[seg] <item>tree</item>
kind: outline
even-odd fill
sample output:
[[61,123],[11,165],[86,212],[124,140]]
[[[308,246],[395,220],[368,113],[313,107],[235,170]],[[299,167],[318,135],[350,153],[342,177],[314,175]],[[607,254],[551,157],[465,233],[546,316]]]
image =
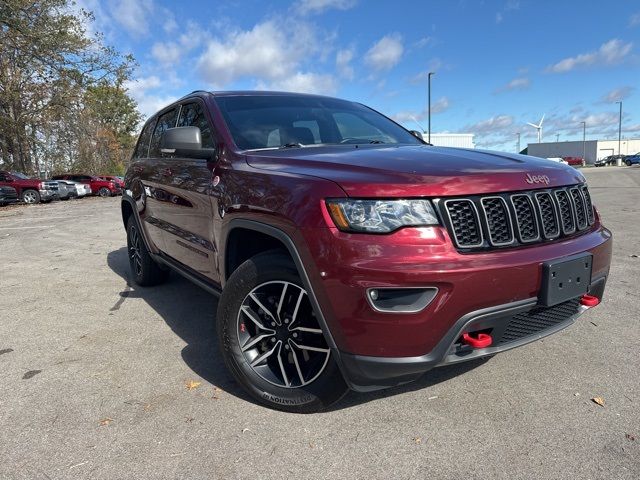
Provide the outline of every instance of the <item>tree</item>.
[[101,34],[90,37],[83,26],[94,19],[91,13],[76,7],[70,0],[0,0],[0,161],[4,168],[18,169],[26,173],[46,174],[53,169],[69,168],[78,163],[93,172],[97,168],[117,167],[123,163],[123,152],[131,148],[131,136],[141,118],[135,103],[121,86],[130,75],[135,62],[131,56],[124,56],[104,44]]

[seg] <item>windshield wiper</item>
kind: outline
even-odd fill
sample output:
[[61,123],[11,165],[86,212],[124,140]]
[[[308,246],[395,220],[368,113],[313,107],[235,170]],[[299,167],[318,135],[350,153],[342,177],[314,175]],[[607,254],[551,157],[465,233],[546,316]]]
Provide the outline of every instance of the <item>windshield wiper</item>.
[[279,147],[280,149],[293,148],[300,148],[304,147],[304,145],[300,143],[287,143],[285,144],[284,144]]
[[379,140],[371,140],[370,139],[369,144],[383,144],[386,142]]

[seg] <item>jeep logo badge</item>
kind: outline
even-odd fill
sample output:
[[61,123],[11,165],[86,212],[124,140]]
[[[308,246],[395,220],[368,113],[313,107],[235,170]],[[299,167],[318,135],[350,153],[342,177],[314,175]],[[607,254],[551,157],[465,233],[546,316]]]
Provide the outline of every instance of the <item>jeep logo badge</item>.
[[534,184],[543,183],[547,185],[551,182],[548,176],[544,175],[535,175],[527,174],[525,181],[530,184]]

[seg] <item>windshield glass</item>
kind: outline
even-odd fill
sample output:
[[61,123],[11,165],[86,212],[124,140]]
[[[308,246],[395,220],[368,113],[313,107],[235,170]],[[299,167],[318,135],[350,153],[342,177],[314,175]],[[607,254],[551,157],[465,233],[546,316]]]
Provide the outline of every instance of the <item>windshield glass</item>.
[[29,179],[29,177],[21,173],[15,172],[11,172],[11,175],[17,178],[24,179]]
[[313,145],[358,144],[422,144],[413,135],[385,117],[364,106],[359,104],[331,98],[289,95],[251,95],[247,96],[224,96],[215,98],[237,146],[244,150],[308,146]]

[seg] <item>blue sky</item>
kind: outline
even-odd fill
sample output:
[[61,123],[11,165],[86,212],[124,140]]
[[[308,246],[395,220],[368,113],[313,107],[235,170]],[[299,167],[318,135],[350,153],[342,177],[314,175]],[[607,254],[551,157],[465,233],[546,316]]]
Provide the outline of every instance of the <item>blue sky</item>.
[[436,71],[432,81],[432,132],[473,132],[480,147],[514,151],[517,131],[522,133],[522,145],[536,141],[536,131],[525,123],[537,123],[544,113],[544,139],[548,141],[582,139],[582,120],[587,122],[587,138],[618,138],[618,99],[624,100],[623,137],[640,137],[640,3],[635,1],[469,0],[429,1],[335,0],[257,1],[77,0],[80,6],[94,12],[96,21],[87,28],[104,33],[107,42],[123,52],[133,54],[139,65],[128,88],[146,116],[191,90],[273,89],[327,94],[365,103],[415,130],[414,116],[426,128],[426,71]]

